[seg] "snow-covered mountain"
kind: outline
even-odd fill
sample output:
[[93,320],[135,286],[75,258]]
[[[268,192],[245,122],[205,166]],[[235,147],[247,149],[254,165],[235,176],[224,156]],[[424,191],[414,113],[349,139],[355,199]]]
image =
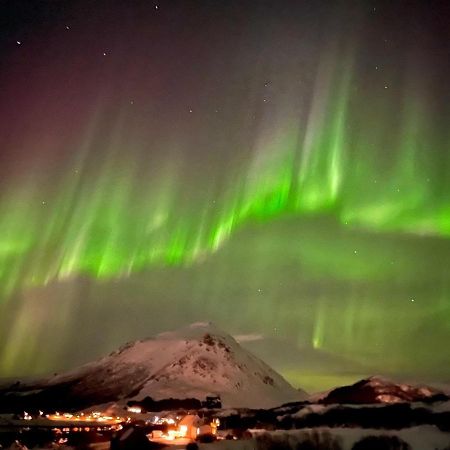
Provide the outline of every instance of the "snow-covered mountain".
[[[300,400],[306,398],[306,394],[295,389],[280,375],[259,359],[244,349],[230,336],[208,323],[196,323],[179,331],[163,333],[153,338],[129,343],[105,357],[67,373],[55,376],[39,384],[16,385],[10,388],[7,395],[18,395],[29,400],[35,395],[35,404],[42,398],[69,398],[80,406],[110,402],[125,403],[130,400],[141,400],[148,396],[156,400],[170,398],[196,398],[202,400],[208,395],[220,395],[224,407],[273,407],[286,402]],[[4,398],[0,391],[0,402]]]
[[408,384],[404,384],[396,383],[382,377],[375,376],[357,382],[353,385],[340,387],[334,389],[326,393],[319,399],[314,399],[322,403],[333,404],[331,403],[350,404],[391,403],[410,402],[429,402],[439,399],[445,399],[446,395],[443,392],[428,386],[419,385],[415,386]]

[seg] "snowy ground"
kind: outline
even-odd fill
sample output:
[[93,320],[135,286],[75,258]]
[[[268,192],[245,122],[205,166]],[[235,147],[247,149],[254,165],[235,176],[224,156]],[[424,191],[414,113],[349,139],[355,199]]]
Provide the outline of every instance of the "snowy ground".
[[[330,449],[327,445],[330,438],[335,438],[340,450],[350,450],[358,441],[367,436],[397,436],[411,446],[411,450],[450,450],[450,433],[445,433],[432,426],[420,426],[396,431],[390,431],[370,429],[344,428],[321,428],[286,431],[276,431],[270,432],[253,430],[254,439],[242,440],[223,440],[208,444],[199,444],[200,450],[274,450],[276,444],[287,444],[294,450],[299,443],[311,437],[323,445],[317,449],[321,450]],[[176,439],[169,444],[168,449],[185,448],[187,440]],[[95,450],[106,450],[110,447],[104,443],[95,445]],[[283,449],[288,448],[283,445]]]
[[[263,430],[252,430],[253,438],[244,440],[223,440],[208,444],[199,444],[199,450],[274,450],[278,448],[289,449],[287,448],[298,449],[300,443],[312,442],[317,445],[306,448],[321,450],[351,450],[356,443],[367,436],[397,436],[410,446],[410,450],[450,450],[450,433],[445,433],[432,426],[419,426],[396,431],[390,431],[374,429],[342,428],[320,428],[286,431],[277,431],[267,432]],[[176,439],[167,446],[168,450],[177,449],[184,449],[189,442],[184,439]],[[109,450],[109,442],[102,442],[89,446],[94,450]],[[70,447],[60,446],[61,450],[74,450]],[[10,450],[21,450],[15,447]]]
[[[322,428],[286,431],[260,432],[262,433],[250,440],[226,441],[219,441],[212,444],[200,444],[200,450],[264,450],[277,448],[269,443],[288,444],[291,449],[296,449],[298,444],[308,438],[308,436],[319,436],[318,439],[322,446],[317,448],[323,450],[328,449],[331,447],[325,446],[329,437],[335,438],[339,445],[340,450],[351,450],[354,444],[364,437],[369,436],[377,436],[382,435],[397,436],[410,445],[411,450],[450,450],[450,433],[445,433],[432,426],[419,426],[397,431],[391,431],[364,429],[340,428]],[[282,448],[286,448],[283,444]]]

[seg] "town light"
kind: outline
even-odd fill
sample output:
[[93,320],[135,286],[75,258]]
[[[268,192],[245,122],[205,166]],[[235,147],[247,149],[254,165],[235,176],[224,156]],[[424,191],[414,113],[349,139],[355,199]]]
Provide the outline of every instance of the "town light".
[[128,407],[128,411],[130,412],[139,414],[142,413],[142,408],[138,406],[131,406],[133,407]]

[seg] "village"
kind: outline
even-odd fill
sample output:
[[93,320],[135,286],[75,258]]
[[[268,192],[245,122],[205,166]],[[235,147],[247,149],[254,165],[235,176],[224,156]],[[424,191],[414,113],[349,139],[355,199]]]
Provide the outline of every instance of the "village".
[[[427,403],[423,401],[408,402],[396,401],[385,403],[351,404],[344,399],[339,403],[313,403],[306,401],[286,403],[273,408],[253,408],[210,407],[218,404],[217,398],[211,398],[199,408],[184,408],[178,407],[156,410],[143,406],[156,403],[160,406],[176,402],[173,398],[156,401],[130,401],[126,404],[113,402],[77,411],[72,410],[60,411],[31,410],[0,415],[0,450],[160,450],[164,449],[209,450],[269,450],[274,448],[357,450],[366,450],[373,448],[379,450],[449,450],[449,398],[439,397]],[[434,446],[391,446],[396,443],[419,442],[423,435]],[[401,385],[396,392],[412,392]],[[375,440],[377,447],[365,446]],[[376,387],[381,387],[379,378],[375,383]]]
[[206,410],[188,411],[148,412],[137,406],[126,406],[121,413],[115,405],[103,411],[63,412],[53,412],[46,415],[43,411],[33,414],[25,411],[21,414],[0,414],[0,448],[23,449],[34,448],[58,448],[91,446],[97,450],[130,450],[138,447],[143,449],[149,447],[175,446],[185,446],[196,441],[206,443],[224,439],[233,439],[233,436],[220,430],[220,419]]

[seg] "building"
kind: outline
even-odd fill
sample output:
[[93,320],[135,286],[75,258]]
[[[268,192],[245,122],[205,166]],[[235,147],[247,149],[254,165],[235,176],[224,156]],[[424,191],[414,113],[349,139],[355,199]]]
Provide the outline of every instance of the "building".
[[178,427],[178,437],[188,438],[194,440],[201,435],[205,435],[209,434],[216,435],[218,427],[220,423],[218,419],[214,419],[209,423],[205,423],[205,420],[200,418],[198,415],[187,415],[179,422]]
[[183,437],[195,440],[198,436],[200,427],[204,426],[204,421],[197,415],[187,415],[178,423],[178,429],[179,437]]

